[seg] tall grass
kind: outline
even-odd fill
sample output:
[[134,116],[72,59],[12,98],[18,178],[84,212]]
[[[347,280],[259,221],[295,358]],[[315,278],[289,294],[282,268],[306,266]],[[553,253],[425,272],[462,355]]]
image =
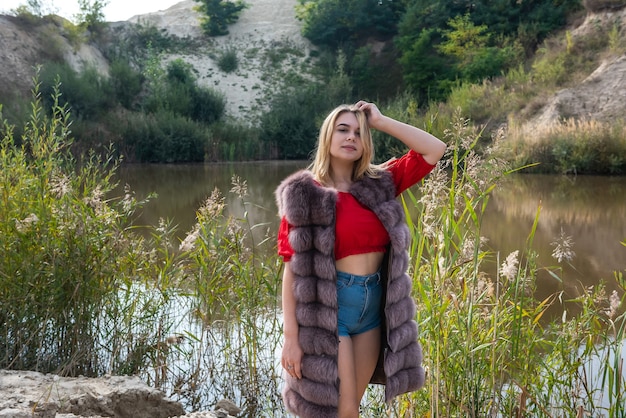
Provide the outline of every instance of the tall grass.
[[520,164],[539,163],[532,170],[536,172],[554,172],[562,174],[588,174],[623,175],[626,171],[626,128],[622,119],[604,122],[591,120],[579,120],[569,119],[562,122],[558,122],[542,129],[534,127],[532,131],[523,128],[514,122],[510,122],[508,137],[506,141],[500,149],[499,155],[514,164]]
[[[622,294],[605,295],[603,284],[585,290],[574,300],[565,300],[562,291],[539,301],[533,296],[538,270],[549,268],[537,264],[537,254],[532,245],[541,210],[538,206],[534,224],[528,233],[525,247],[506,255],[489,248],[481,234],[481,225],[490,194],[507,173],[506,166],[491,153],[480,157],[474,150],[479,135],[460,117],[447,132],[448,154],[444,160],[425,181],[418,196],[408,194],[404,200],[409,220],[416,211],[418,222],[410,222],[413,233],[411,255],[415,297],[419,300],[418,317],[427,373],[426,389],[400,398],[388,408],[387,415],[403,417],[442,416],[446,417],[525,416],[542,417],[600,415],[615,417],[624,416],[626,374],[623,369],[624,314],[619,310],[626,284],[620,271],[615,277]],[[554,255],[562,262],[573,255],[566,238],[556,243]],[[562,315],[548,318],[548,308],[560,310]],[[496,274],[488,274],[487,263],[497,265]],[[558,280],[560,269],[550,268],[551,275]],[[576,316],[570,314],[574,303],[580,311]]]
[[[51,115],[45,114],[37,90],[21,143],[13,140],[14,127],[4,123],[0,148],[0,232],[3,239],[0,256],[0,368],[28,369],[72,375],[135,374],[192,410],[207,409],[219,398],[228,397],[244,408],[244,416],[283,416],[277,358],[281,337],[279,301],[280,263],[275,253],[273,235],[268,225],[252,225],[246,213],[250,203],[245,180],[234,177],[231,202],[242,215],[227,215],[226,198],[215,190],[197,210],[195,225],[179,243],[175,237],[176,227],[167,219],[150,228],[152,237],[144,239],[131,227],[134,214],[141,206],[129,189],[120,198],[104,199],[113,188],[112,179],[118,163],[89,156],[76,162],[68,151],[71,143],[69,112],[58,103],[57,89]],[[493,149],[482,156],[474,152],[480,135],[458,116],[444,133],[449,146],[448,155],[423,183],[418,194],[406,193],[404,202],[413,235],[411,255],[415,297],[419,302],[418,317],[428,376],[425,390],[402,396],[387,406],[375,387],[366,396],[364,416],[420,417],[425,416],[527,416],[540,417],[593,415],[624,416],[626,400],[623,354],[625,323],[622,308],[626,283],[622,271],[615,274],[618,291],[607,295],[603,284],[581,290],[575,300],[566,300],[563,291],[537,301],[533,294],[538,272],[543,269],[558,281],[561,269],[538,265],[533,239],[540,215],[540,206],[524,247],[505,255],[489,247],[481,235],[481,223],[491,194],[508,171]],[[573,256],[567,236],[555,241],[554,256],[560,264]],[[416,119],[415,112],[409,108],[406,115]],[[489,274],[488,262],[498,267]]]
[[68,151],[71,144],[69,113],[58,101],[58,89],[53,95],[52,115],[44,114],[41,98],[36,89],[30,119],[24,128],[20,146],[15,144],[12,127],[4,122],[0,147],[1,186],[0,193],[0,234],[4,243],[0,249],[0,321],[3,325],[0,335],[0,367],[34,370],[72,375],[93,375],[115,371],[136,372],[143,364],[143,358],[134,356],[140,346],[151,346],[157,342],[158,336],[148,331],[145,322],[137,325],[135,314],[141,310],[144,316],[159,316],[158,310],[149,308],[157,305],[158,296],[137,297],[134,287],[142,285],[142,271],[148,264],[141,239],[131,234],[129,228],[133,213],[140,205],[129,191],[123,198],[107,202],[104,197],[114,186],[111,179],[117,163],[110,159],[103,160],[87,156],[77,163]]
[[138,374],[147,382],[184,403],[188,409],[207,408],[220,398],[229,397],[243,407],[251,417],[280,403],[274,358],[280,334],[277,299],[280,267],[276,254],[269,255],[268,248],[273,248],[266,225],[251,225],[246,214],[246,181],[233,179],[233,190],[245,213],[240,219],[225,215],[225,199],[215,191],[198,210],[196,224],[181,243],[175,237],[176,227],[166,219],[149,228],[151,237],[145,239],[132,226],[134,214],[141,206],[128,188],[120,198],[104,199],[116,186],[111,182],[118,162],[91,157],[76,161],[71,157],[70,114],[58,101],[58,89],[53,95],[53,113],[46,116],[39,93],[35,90],[31,119],[25,127],[21,145],[14,142],[12,125],[3,124],[0,152],[0,218],[3,243],[0,252],[0,368],[37,370],[67,375]]

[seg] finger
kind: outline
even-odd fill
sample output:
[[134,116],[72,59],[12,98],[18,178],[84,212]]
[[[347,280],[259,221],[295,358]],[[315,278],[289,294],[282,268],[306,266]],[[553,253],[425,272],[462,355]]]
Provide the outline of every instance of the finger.
[[368,102],[364,101],[360,101],[356,103],[356,107],[358,110],[365,111],[368,109]]
[[301,379],[302,377],[301,364],[299,363],[294,366],[294,372],[295,376],[297,379]]

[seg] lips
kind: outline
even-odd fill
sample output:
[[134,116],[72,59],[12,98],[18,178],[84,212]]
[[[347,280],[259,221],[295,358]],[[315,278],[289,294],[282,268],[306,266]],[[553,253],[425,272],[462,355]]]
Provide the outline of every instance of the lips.
[[348,150],[355,151],[357,150],[355,146],[351,145],[346,145],[342,146],[342,148]]

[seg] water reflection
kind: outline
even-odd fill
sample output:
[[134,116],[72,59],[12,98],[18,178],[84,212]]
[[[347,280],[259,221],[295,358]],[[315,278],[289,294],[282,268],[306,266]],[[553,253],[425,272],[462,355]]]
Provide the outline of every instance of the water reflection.
[[[563,286],[568,293],[573,296],[578,294],[580,287],[597,284],[599,280],[607,281],[609,291],[614,288],[612,277],[614,272],[626,268],[626,247],[620,244],[626,237],[626,178],[586,176],[571,177],[544,175],[517,175],[510,178],[493,192],[482,226],[483,233],[489,240],[488,246],[494,251],[499,251],[502,259],[515,249],[524,249],[536,215],[540,209],[537,229],[532,246],[538,253],[538,266],[562,269],[559,274],[563,279],[562,285],[543,269],[538,276],[538,297],[547,296]],[[562,233],[572,238],[575,255],[571,263],[564,261],[560,263],[552,256],[555,241]]]
[[[541,298],[564,288],[572,296],[577,295],[581,286],[592,286],[602,279],[609,281],[607,295],[614,287],[611,280],[614,270],[623,270],[626,266],[626,248],[619,243],[626,238],[626,178],[545,176],[541,175],[517,175],[509,178],[493,192],[483,220],[481,234],[488,239],[487,247],[494,253],[491,264],[484,267],[494,271],[498,253],[500,262],[513,250],[523,252],[539,206],[541,211],[532,247],[539,255],[539,266],[560,269],[561,284],[544,270],[539,274],[537,296]],[[172,382],[169,392],[177,394],[188,410],[206,409],[222,396],[232,397],[248,410],[267,412],[267,416],[282,416],[282,405],[279,398],[281,378],[276,359],[280,326],[276,315],[266,317],[260,313],[251,327],[232,323],[232,328],[213,325],[207,328],[184,315],[179,324],[181,332],[190,332],[203,342],[199,351],[192,345],[186,346],[176,367],[182,378]],[[140,199],[155,191],[159,196],[146,206],[136,224],[157,225],[160,218],[169,218],[179,225],[178,236],[182,239],[195,222],[195,212],[216,187],[225,196],[229,213],[238,217],[247,216],[252,224],[267,224],[275,230],[278,222],[273,192],[283,178],[294,171],[305,166],[306,162],[257,162],[251,163],[196,165],[126,165],[119,172],[121,187],[127,183]],[[571,263],[558,263],[551,255],[555,246],[551,244],[562,232],[572,237],[576,254]],[[233,174],[248,182],[248,204],[244,208],[239,198],[229,193]],[[242,347],[233,358],[222,358],[226,343]],[[254,341],[259,351],[253,357],[241,340]],[[243,366],[232,370],[231,365]],[[251,331],[259,334],[247,335]]]
[[[156,199],[147,204],[137,221],[136,225],[157,225],[160,218],[168,218],[178,225],[178,237],[183,236],[195,222],[195,212],[216,187],[226,198],[227,208],[232,215],[242,217],[246,211],[252,225],[276,222],[276,208],[273,192],[283,178],[292,172],[305,166],[306,162],[269,162],[239,163],[228,163],[193,165],[124,165],[119,172],[120,187],[128,183],[139,199],[144,198],[153,192],[159,194]],[[239,198],[228,192],[232,189],[231,179],[235,175],[247,182],[249,196],[245,199],[253,205],[243,208]]]
[[[541,207],[539,222],[532,247],[539,253],[539,266],[555,268],[563,280],[562,284],[545,271],[539,272],[538,297],[546,296],[562,288],[572,295],[576,295],[581,286],[594,285],[601,279],[609,282],[608,291],[613,289],[612,272],[626,268],[626,248],[620,244],[626,237],[626,177],[579,176],[575,177],[522,174],[511,176],[493,192],[482,223],[482,235],[488,239],[488,248],[500,257],[501,262],[511,252],[518,249],[523,253],[537,210]],[[216,187],[225,195],[230,214],[240,217],[246,213],[252,225],[267,223],[271,228],[276,228],[277,218],[273,192],[281,180],[294,171],[306,166],[306,162],[289,162],[274,161],[268,162],[207,164],[199,165],[127,165],[122,167],[119,173],[121,184],[129,184],[139,199],[154,191],[159,196],[146,206],[136,224],[157,225],[159,218],[171,218],[178,227],[178,236],[182,238],[195,222],[195,211]],[[554,249],[552,243],[562,232],[572,238],[576,255],[571,263],[559,263],[551,255]],[[236,175],[247,182],[249,195],[246,200],[251,203],[243,207],[240,200],[230,192],[232,175]],[[497,259],[494,255],[493,270]]]

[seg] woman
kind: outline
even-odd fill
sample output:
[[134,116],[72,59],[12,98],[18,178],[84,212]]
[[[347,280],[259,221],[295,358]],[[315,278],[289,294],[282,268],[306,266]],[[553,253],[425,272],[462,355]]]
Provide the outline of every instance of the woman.
[[[422,387],[424,380],[420,347],[417,341],[416,308],[410,296],[411,280],[406,273],[408,262],[407,250],[410,237],[403,210],[396,197],[429,173],[445,151],[445,143],[426,132],[383,115],[373,103],[360,101],[353,106],[341,105],[329,114],[321,127],[315,159],[309,168],[291,175],[277,187],[276,195],[281,223],[278,235],[278,250],[285,260],[282,292],[284,340],[281,362],[287,374],[283,396],[287,410],[301,417],[358,417],[360,401],[375,372],[380,355],[384,353],[385,400]],[[389,134],[404,143],[410,149],[405,155],[379,166],[372,164],[374,150],[370,128]]]

